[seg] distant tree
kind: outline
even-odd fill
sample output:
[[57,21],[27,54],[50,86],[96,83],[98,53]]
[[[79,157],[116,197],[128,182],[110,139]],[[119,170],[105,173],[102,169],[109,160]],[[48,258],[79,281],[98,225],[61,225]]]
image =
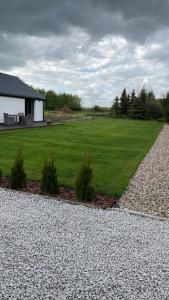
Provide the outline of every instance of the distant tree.
[[62,93],[64,94],[58,94],[54,91],[50,90],[46,91],[43,89],[37,89],[37,91],[46,97],[46,99],[45,106],[46,110],[56,110],[65,107],[65,106],[69,108],[74,111],[80,111],[81,109],[81,100],[79,96],[70,94]]
[[147,95],[147,99],[148,101],[155,100],[155,96],[153,91],[151,90],[149,91],[148,91]]
[[161,101],[157,100],[152,98],[152,99],[147,101],[146,110],[146,115],[147,119],[158,119],[162,117],[163,115],[163,113]]
[[115,116],[120,116],[121,111],[120,110],[120,106],[119,99],[117,96],[114,100],[114,101],[111,108],[111,114],[113,114]]
[[145,109],[145,105],[139,97],[135,98],[135,99],[132,104],[129,111],[129,116],[134,119],[145,119],[145,113],[146,115]]
[[140,107],[142,107],[142,118],[145,119],[147,118],[147,106],[148,96],[147,92],[145,88],[142,88],[140,93],[139,95],[140,103]]
[[168,91],[166,95],[162,100],[162,104],[164,116],[166,122],[169,123],[169,93]]
[[146,103],[147,99],[147,93],[145,88],[142,88],[140,93],[139,96],[139,97],[142,102],[142,103]]
[[45,89],[43,89],[37,88],[36,91],[41,94],[41,95],[46,96],[46,92]]
[[[157,119],[161,118],[163,113],[162,108],[163,107],[163,111],[164,109],[167,115],[167,100],[169,96],[169,92],[164,99],[162,102],[155,98],[155,96],[152,90],[148,91],[147,92],[145,88],[142,88],[139,94],[137,96],[134,89],[132,90],[131,95],[127,94],[126,89],[124,89],[121,95],[120,100],[117,96],[115,99],[111,109],[111,113],[117,116],[117,115],[121,116],[126,115],[129,117],[136,119]],[[163,102],[163,106],[162,105]]]
[[130,107],[131,107],[131,97],[129,93],[127,96],[127,115],[128,115]]
[[120,110],[122,115],[127,115],[129,106],[129,100],[126,89],[124,88],[121,95],[120,100]]
[[101,112],[102,110],[102,108],[100,106],[96,105],[91,109],[95,112]]
[[133,89],[131,94],[130,97],[130,106],[131,106],[133,102],[134,102],[136,98],[136,94],[134,89]]

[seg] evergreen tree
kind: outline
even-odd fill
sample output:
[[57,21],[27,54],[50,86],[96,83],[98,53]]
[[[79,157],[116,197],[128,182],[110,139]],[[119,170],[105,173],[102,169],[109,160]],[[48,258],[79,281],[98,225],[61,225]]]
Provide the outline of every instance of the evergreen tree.
[[127,115],[129,112],[129,110],[131,106],[131,98],[129,93],[127,96]]
[[[120,100],[120,104],[117,96],[112,106],[112,112],[116,115],[126,115],[132,118],[139,119],[157,119],[161,118],[163,113],[162,109],[162,105],[161,101],[157,100],[152,90],[151,90],[147,92],[145,88],[142,88],[138,96],[136,94],[134,88],[129,96],[127,93],[125,88],[121,95]],[[163,101],[163,111],[164,109],[167,115],[167,100],[169,93],[168,94]]]
[[134,102],[136,98],[136,94],[134,89],[133,88],[130,98],[130,106],[131,106],[133,102]]
[[23,160],[21,151],[19,151],[15,159],[14,165],[12,167],[10,177],[10,187],[13,189],[17,189],[22,188],[26,186],[26,174],[24,170],[24,162]]
[[163,111],[165,119],[166,122],[169,123],[169,91],[163,99],[162,98],[162,103]]
[[84,201],[92,201],[96,197],[94,188],[93,188],[91,184],[92,178],[92,169],[91,169],[89,156],[87,156],[84,161],[79,172],[76,182],[76,194],[79,200]]
[[147,95],[147,99],[148,101],[155,100],[155,96],[152,90],[148,91]]
[[114,100],[111,110],[111,111],[113,115],[118,116],[120,115],[120,108],[119,99],[117,96]]
[[155,100],[151,99],[147,101],[147,107],[146,107],[147,109],[146,113],[147,119],[158,119],[162,117],[163,115],[162,107],[161,102],[161,101],[154,99]]
[[142,88],[140,93],[139,96],[140,100],[145,104],[147,100],[147,93],[145,89],[146,88]]
[[128,100],[128,96],[125,88],[124,88],[121,95],[120,100],[120,110],[122,115],[127,115],[129,106]]
[[44,192],[50,194],[50,195],[55,194],[59,192],[59,186],[56,169],[53,159],[48,159],[45,163],[42,171],[42,175],[41,188],[42,192]]
[[129,112],[129,116],[134,119],[145,119],[145,107],[141,99],[140,98],[136,98],[132,104]]
[[140,107],[142,110],[142,119],[146,119],[147,117],[147,100],[148,98],[147,93],[145,88],[142,88],[140,93],[139,95],[140,103]]
[[146,110],[147,94],[145,89],[143,88],[140,93],[138,97],[135,96],[135,91],[133,90],[131,97],[132,98],[132,102],[131,107],[129,112],[129,116],[132,118],[137,119],[145,119],[146,117]]

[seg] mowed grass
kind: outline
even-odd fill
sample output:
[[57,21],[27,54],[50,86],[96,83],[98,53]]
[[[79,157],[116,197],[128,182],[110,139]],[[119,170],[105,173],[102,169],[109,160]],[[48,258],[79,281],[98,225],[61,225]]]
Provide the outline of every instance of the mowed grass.
[[35,179],[40,180],[41,176],[41,172],[44,161],[47,157],[53,156],[56,161],[59,177],[60,184],[64,186],[74,187],[75,179],[80,166],[86,152],[90,153],[92,157],[93,177],[93,183],[97,191],[103,193],[119,197],[125,190],[131,177],[136,170],[139,164],[154,142],[164,124],[153,121],[139,121],[111,119],[96,119],[96,120],[72,122],[68,122],[63,125],[40,128],[5,131],[0,132],[0,168],[2,168],[4,174],[9,175],[10,169],[17,151],[22,147],[25,163],[25,168],[29,179]]

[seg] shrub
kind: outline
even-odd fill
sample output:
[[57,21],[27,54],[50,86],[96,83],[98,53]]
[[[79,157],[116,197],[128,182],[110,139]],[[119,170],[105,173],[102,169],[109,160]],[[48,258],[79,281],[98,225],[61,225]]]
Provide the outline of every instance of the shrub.
[[2,179],[3,174],[1,168],[0,170],[0,181],[1,183]]
[[76,194],[79,200],[84,201],[91,201],[95,199],[96,195],[95,196],[95,191],[91,184],[92,178],[92,170],[90,164],[90,160],[88,156],[87,156],[84,161],[79,172],[76,182]]
[[10,177],[10,187],[13,189],[17,189],[22,188],[26,186],[26,174],[24,170],[24,162],[23,160],[21,151],[20,150],[16,156],[14,164],[12,167]]
[[55,194],[59,192],[59,186],[56,169],[53,159],[48,159],[47,161],[46,159],[42,172],[41,190],[41,191],[46,193],[51,194],[49,195]]

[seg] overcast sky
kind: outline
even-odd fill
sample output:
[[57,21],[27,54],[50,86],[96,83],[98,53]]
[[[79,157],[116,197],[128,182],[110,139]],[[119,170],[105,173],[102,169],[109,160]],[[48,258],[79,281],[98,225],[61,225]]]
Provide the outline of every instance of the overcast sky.
[[169,0],[43,0],[0,0],[0,71],[16,75],[33,86],[48,89],[52,89],[58,92],[71,92],[81,96],[83,105],[88,106],[96,105],[110,106],[113,98],[120,93],[125,86],[129,91],[134,88],[138,91],[144,84],[149,88],[153,89],[158,96],[166,92],[169,88]]

